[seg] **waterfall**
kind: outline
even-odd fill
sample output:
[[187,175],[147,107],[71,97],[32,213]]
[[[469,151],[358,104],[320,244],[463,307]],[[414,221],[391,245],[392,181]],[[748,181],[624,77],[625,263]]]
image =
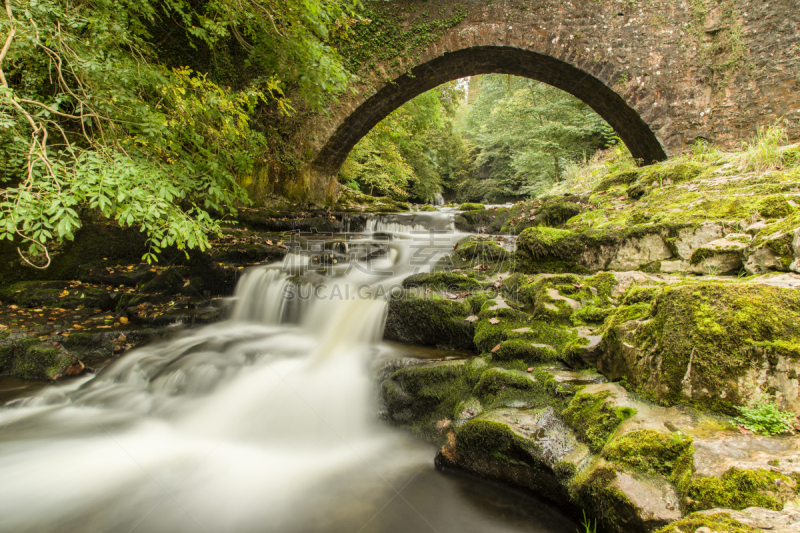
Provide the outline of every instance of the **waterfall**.
[[[432,449],[379,423],[374,417],[374,388],[369,371],[393,352],[381,340],[388,305],[384,295],[410,273],[428,270],[461,236],[451,231],[453,214],[428,213],[379,216],[370,221],[372,232],[394,232],[392,240],[354,239],[343,250],[382,242],[389,251],[357,265],[345,262],[314,271],[301,251],[295,250],[284,262],[249,269],[238,282],[231,319],[135,349],[93,375],[46,387],[42,393],[0,410],[0,530],[41,532],[160,531],[357,531],[376,516],[423,465],[431,465]],[[490,518],[469,531],[489,531],[496,518]],[[412,513],[400,530],[414,529],[418,515]]]

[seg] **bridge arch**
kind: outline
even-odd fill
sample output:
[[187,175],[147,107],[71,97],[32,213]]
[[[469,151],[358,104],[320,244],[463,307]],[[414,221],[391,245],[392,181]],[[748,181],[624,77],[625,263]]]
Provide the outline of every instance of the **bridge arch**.
[[521,76],[551,85],[576,97],[588,105],[614,129],[629,149],[634,158],[648,164],[666,159],[667,153],[660,137],[667,139],[676,133],[663,129],[656,133],[635,108],[637,99],[629,100],[609,86],[608,82],[623,75],[612,68],[605,74],[606,81],[565,60],[538,52],[511,46],[472,46],[445,53],[417,66],[383,86],[373,94],[359,102],[351,112],[344,116],[318,153],[312,165],[318,169],[335,175],[356,143],[390,113],[415,97],[444,83],[469,76],[493,73]]
[[379,121],[413,97],[453,79],[491,72],[529,77],[562,89],[588,104],[615,129],[635,157],[649,163],[686,151],[696,139],[705,139],[722,148],[735,149],[761,126],[785,116],[790,140],[800,139],[800,52],[783,44],[800,38],[800,15],[795,0],[772,0],[767,8],[750,8],[751,0],[722,0],[701,6],[686,0],[655,0],[651,2],[532,0],[397,0],[368,3],[375,14],[383,13],[383,25],[371,34],[377,38],[362,49],[352,49],[357,79],[353,91],[341,96],[323,113],[300,113],[294,132],[298,152],[302,152],[302,168],[287,171],[285,186],[280,175],[263,187],[268,189],[288,188],[313,202],[335,201],[338,195],[337,173],[352,148]]

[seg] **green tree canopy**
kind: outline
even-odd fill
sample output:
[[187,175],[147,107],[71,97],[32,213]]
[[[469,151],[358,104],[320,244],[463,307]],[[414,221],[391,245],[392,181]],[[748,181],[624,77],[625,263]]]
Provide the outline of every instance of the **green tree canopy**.
[[472,80],[470,87],[479,94],[471,96],[471,103],[463,110],[458,129],[476,156],[476,169],[470,177],[460,183],[459,192],[462,200],[475,199],[475,195],[494,200],[503,200],[540,194],[560,180],[566,162],[591,154],[606,144],[610,130],[605,122],[583,102],[554,87],[529,79],[504,75],[484,75]]
[[[268,139],[250,125],[256,107],[271,106],[283,113],[291,112],[291,104],[284,95],[289,87],[313,107],[321,104],[327,95],[345,89],[350,77],[328,42],[333,36],[341,38],[355,22],[356,0],[208,0],[196,8],[180,0],[5,0],[0,35],[5,36],[0,63],[0,237],[27,244],[23,259],[41,267],[50,261],[34,258],[53,240],[71,239],[89,210],[123,224],[140,226],[149,238],[152,253],[165,246],[207,248],[207,235],[220,229],[208,212],[228,213],[247,199],[235,177],[250,172],[258,156],[268,149]],[[219,73],[194,72],[159,55],[156,35],[178,31],[195,54],[218,53],[239,46],[250,74],[233,89]]]
[[398,198],[409,198],[422,202],[430,200],[446,186],[453,182],[463,172],[466,165],[467,154],[461,138],[454,132],[453,123],[456,112],[464,97],[463,89],[455,82],[450,82],[418,96],[393,112],[368,133],[354,148],[340,171],[340,181],[362,192],[392,196]]

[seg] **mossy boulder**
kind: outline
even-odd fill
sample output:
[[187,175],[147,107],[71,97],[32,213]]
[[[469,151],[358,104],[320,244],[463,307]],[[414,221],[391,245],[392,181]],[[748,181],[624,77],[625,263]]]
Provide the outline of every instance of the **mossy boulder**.
[[420,297],[410,290],[397,291],[389,298],[388,311],[384,333],[384,338],[401,342],[426,345],[432,345],[470,350],[474,349],[472,324],[465,319],[472,314],[472,309],[463,301],[455,301],[444,298],[435,293]]
[[678,226],[660,225],[641,225],[625,229],[606,229],[577,232],[571,230],[542,227],[531,227],[521,233],[518,240],[517,263],[520,271],[530,273],[586,273],[604,270],[636,270],[660,261],[672,258],[676,253],[669,243],[670,239],[675,239],[678,231]]
[[476,210],[481,211],[486,209],[486,206],[484,204],[476,203],[462,203],[458,209],[462,211],[474,211]]
[[602,453],[604,458],[646,474],[662,476],[672,481],[678,482],[691,473],[694,452],[691,439],[677,432],[665,433],[649,429],[629,431],[614,439],[604,447]]
[[71,354],[50,343],[41,341],[35,338],[24,338],[16,340],[6,339],[0,345],[0,372],[7,373],[19,378],[33,380],[54,380],[63,376],[80,374],[84,369],[84,365]]
[[794,209],[788,202],[785,196],[781,194],[767,196],[760,200],[757,206],[758,211],[761,216],[768,219],[776,219],[785,217],[792,213]]
[[521,360],[529,364],[554,361],[558,359],[558,352],[550,345],[533,343],[527,340],[519,339],[515,339],[502,342],[497,352],[493,355],[493,359],[499,361],[506,361]]
[[619,407],[606,400],[613,394],[607,390],[595,393],[581,392],[576,395],[562,415],[567,423],[573,427],[579,437],[590,446],[592,450],[598,451],[602,449],[609,438],[617,429],[621,423],[635,414],[635,410],[629,407]]
[[707,513],[694,513],[680,520],[673,522],[655,532],[662,533],[691,532],[701,531],[705,528],[705,533],[761,533],[763,530],[759,528],[757,529],[744,524],[731,517],[729,513],[722,512]]
[[461,275],[443,272],[437,273],[422,273],[413,275],[405,279],[402,284],[403,288],[425,287],[440,290],[444,290],[456,293],[464,291],[476,291],[481,289],[482,285],[474,279]]
[[716,508],[743,509],[750,507],[760,507],[777,511],[782,509],[786,501],[794,498],[800,491],[800,474],[794,479],[784,474],[764,469],[747,469],[731,468],[720,477],[696,477],[690,480],[685,490],[687,510],[692,511]]
[[480,365],[474,365],[465,361],[453,361],[422,364],[400,369],[393,373],[390,379],[383,382],[381,386],[390,419],[395,422],[408,425],[415,433],[435,441],[439,435],[435,423],[446,418],[452,420],[458,415],[457,408],[470,396],[480,374]]
[[511,211],[507,208],[497,208],[465,211],[457,214],[454,218],[455,228],[459,231],[466,232],[495,234],[504,233],[503,228],[506,223],[512,215]]
[[764,394],[774,396],[782,407],[800,413],[800,294],[797,290],[758,284],[695,283],[682,286],[660,287],[652,290],[649,302],[625,303],[609,318],[603,329],[603,352],[598,362],[598,369],[611,380],[625,379],[635,388],[666,404],[685,402],[729,414],[736,414],[735,407],[745,405]]
[[[505,341],[512,340],[524,340],[532,343],[548,345],[559,354],[563,351],[564,347],[577,338],[576,333],[541,320],[529,320],[530,315],[508,308],[502,308],[494,309],[493,300],[485,303],[479,315],[480,320],[475,323],[474,345],[479,352],[490,352],[495,347]],[[493,323],[492,319],[498,321]]]

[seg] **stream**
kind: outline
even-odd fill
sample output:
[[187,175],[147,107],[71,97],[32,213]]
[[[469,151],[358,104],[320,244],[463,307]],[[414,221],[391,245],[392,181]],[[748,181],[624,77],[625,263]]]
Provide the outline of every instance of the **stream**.
[[[135,531],[174,532],[204,531],[337,532],[497,532],[574,533],[578,526],[547,503],[511,489],[463,475],[434,470],[435,447],[379,420],[373,372],[386,360],[409,356],[415,348],[381,342],[387,307],[385,296],[409,274],[427,271],[464,236],[453,231],[452,212],[429,212],[376,217],[364,234],[347,237],[298,236],[284,262],[248,270],[238,283],[229,320],[182,333],[173,339],[135,349],[93,375],[47,385],[34,396],[9,401],[0,411],[0,531],[62,532]],[[448,352],[420,348],[421,357],[446,357]],[[338,260],[347,255],[358,260]]]

